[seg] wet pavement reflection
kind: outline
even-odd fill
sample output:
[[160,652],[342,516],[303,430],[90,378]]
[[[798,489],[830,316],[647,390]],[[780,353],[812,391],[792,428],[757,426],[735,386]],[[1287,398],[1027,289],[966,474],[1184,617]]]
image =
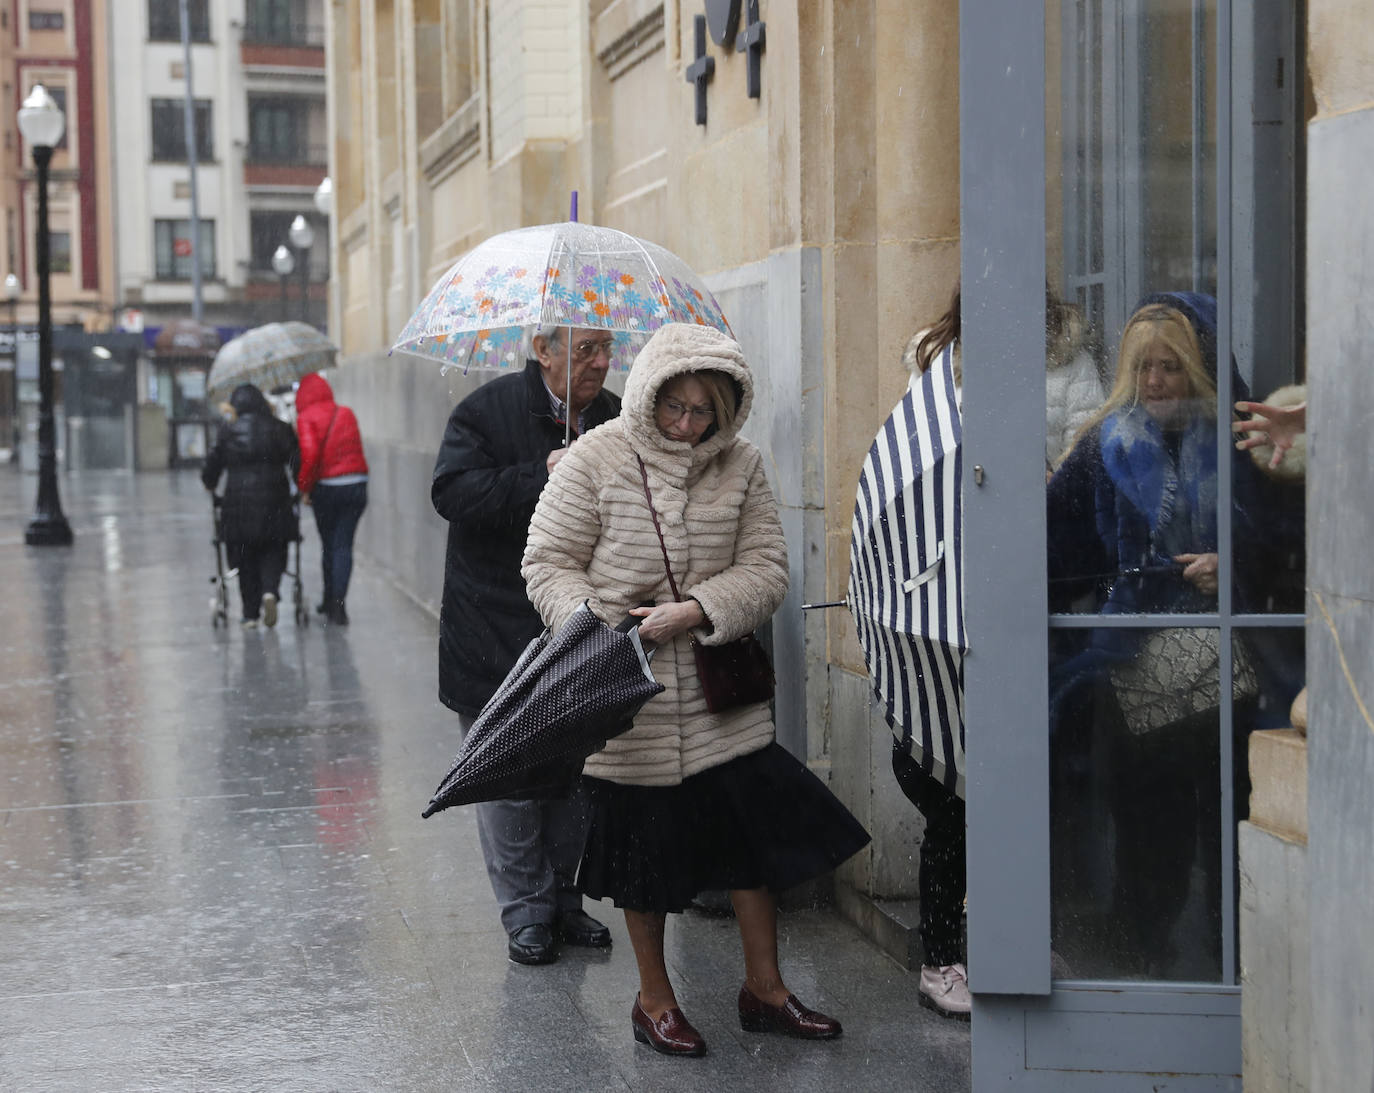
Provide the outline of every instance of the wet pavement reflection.
[[[275,631],[211,627],[210,504],[194,472],[64,476],[61,499],[77,538],[71,549],[24,546],[36,479],[0,466],[0,1061],[0,1090],[374,1090],[839,1089],[965,1090],[969,1087],[968,1028],[917,1009],[915,979],[826,910],[789,911],[779,929],[784,971],[804,1001],[844,1019],[847,1035],[837,1044],[802,1044],[740,1032],[733,1010],[742,965],[732,920],[681,915],[669,927],[670,963],[684,1007],[712,1047],[705,1060],[663,1059],[631,1041],[628,1016],[637,979],[621,916],[608,905],[587,906],[613,928],[611,953],[571,950],[546,969],[511,965],[481,860],[472,810],[460,807],[423,822],[418,816],[458,747],[455,719],[435,700],[436,622],[358,558],[348,628],[295,627],[288,598]],[[308,604],[319,596],[318,543],[308,519],[303,576]]]

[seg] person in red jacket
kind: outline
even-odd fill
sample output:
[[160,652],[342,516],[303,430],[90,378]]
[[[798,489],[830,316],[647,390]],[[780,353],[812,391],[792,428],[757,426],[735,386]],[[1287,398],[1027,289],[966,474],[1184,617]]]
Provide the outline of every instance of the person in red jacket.
[[368,468],[356,419],[350,408],[337,405],[328,382],[318,373],[305,376],[299,384],[295,402],[301,459],[297,485],[305,501],[312,506],[322,545],[323,601],[317,608],[331,623],[347,625],[345,602],[352,569],[352,547],[357,525],[367,503]]

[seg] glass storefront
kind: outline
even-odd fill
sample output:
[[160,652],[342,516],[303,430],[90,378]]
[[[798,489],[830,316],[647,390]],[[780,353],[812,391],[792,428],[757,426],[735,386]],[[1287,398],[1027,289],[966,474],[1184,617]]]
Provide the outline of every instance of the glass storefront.
[[[1087,413],[1053,467],[1047,490],[1053,942],[1060,966],[1076,978],[1236,983],[1235,887],[1221,839],[1247,811],[1246,738],[1254,728],[1281,722],[1302,680],[1301,630],[1230,634],[1223,621],[1248,612],[1302,611],[1303,488],[1300,481],[1279,481],[1230,446],[1234,402],[1250,395],[1249,377],[1276,370],[1245,355],[1257,342],[1233,337],[1234,316],[1219,277],[1216,3],[1127,5],[1091,0],[1047,7],[1047,42],[1061,63],[1047,78],[1046,260],[1050,327],[1079,331],[1075,349],[1093,361],[1076,383],[1098,382],[1101,404]],[[1085,628],[1083,615],[1108,616],[1117,626]],[[1230,703],[1221,702],[1221,676],[1231,676]],[[1199,619],[1145,620],[1130,616],[1190,616]]]
[[[965,491],[967,572],[989,577],[968,588],[969,632],[981,645],[969,659],[970,777],[970,981],[975,991],[974,1070],[1012,1074],[1023,1089],[1137,1089],[1148,1074],[1169,1073],[1180,1089],[1235,1089],[1240,1068],[1237,825],[1248,810],[1247,749],[1253,731],[1288,725],[1290,705],[1303,684],[1304,476],[1300,461],[1236,448],[1232,425],[1249,415],[1236,402],[1302,398],[1300,237],[1301,13],[1245,9],[1223,0],[1048,0],[1039,14],[1012,3],[961,6],[961,141],[966,441],[977,478]],[[1009,422],[1006,405],[1025,405],[1040,389],[996,362],[1029,359],[1044,346],[1045,421]],[[1008,523],[1045,536],[1024,567],[997,542]],[[978,908],[995,897],[992,876],[1014,876],[1025,903],[1016,914]],[[1043,442],[1043,495],[1025,469]],[[1032,719],[1036,741],[1021,733],[1026,698],[1045,711]],[[1041,634],[1021,633],[1007,618],[1043,618]],[[1023,44],[1030,35],[1044,40],[1043,58]],[[998,25],[994,42],[968,30]],[[1006,669],[1014,659],[1044,677]]]

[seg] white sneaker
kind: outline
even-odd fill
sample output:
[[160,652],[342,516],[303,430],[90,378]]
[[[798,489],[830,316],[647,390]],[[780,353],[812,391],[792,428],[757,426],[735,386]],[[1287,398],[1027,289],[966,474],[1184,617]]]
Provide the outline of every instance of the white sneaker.
[[243,619],[241,622],[241,628],[245,630],[253,630],[259,627],[259,619]]
[[970,1019],[971,1009],[971,996],[968,988],[966,966],[960,963],[938,967],[922,966],[918,997],[919,1003],[944,1017],[966,1020]]
[[262,598],[261,603],[262,621],[266,627],[271,628],[276,625],[278,614],[278,606],[277,595],[270,593],[265,593]]

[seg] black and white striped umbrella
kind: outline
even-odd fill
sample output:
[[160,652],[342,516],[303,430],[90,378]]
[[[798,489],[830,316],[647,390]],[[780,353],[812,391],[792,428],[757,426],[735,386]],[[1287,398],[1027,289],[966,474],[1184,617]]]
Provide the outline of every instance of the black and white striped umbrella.
[[954,378],[953,348],[947,346],[925,374],[915,378],[875,439],[861,472],[852,527],[848,604],[855,619],[874,691],[895,734],[929,772],[962,797],[964,789],[964,727],[963,660],[967,647],[963,610],[960,392]]

